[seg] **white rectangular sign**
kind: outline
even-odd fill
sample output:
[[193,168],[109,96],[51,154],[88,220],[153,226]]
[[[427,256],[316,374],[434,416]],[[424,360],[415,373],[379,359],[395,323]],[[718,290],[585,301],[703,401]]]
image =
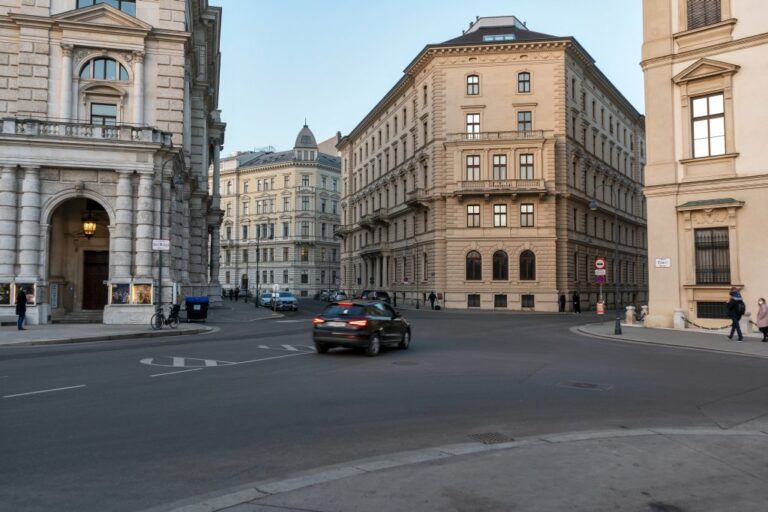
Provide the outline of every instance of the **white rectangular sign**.
[[670,268],[671,266],[671,258],[656,258],[655,263],[656,268]]
[[164,240],[156,239],[152,241],[152,251],[170,251],[170,240]]
[[605,276],[606,274],[606,270],[604,269],[596,269],[595,271],[595,275],[598,276]]

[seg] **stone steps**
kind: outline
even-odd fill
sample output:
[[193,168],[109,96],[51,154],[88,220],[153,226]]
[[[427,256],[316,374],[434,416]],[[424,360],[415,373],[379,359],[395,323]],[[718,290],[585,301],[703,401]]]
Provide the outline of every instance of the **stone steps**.
[[103,311],[79,311],[77,312],[67,313],[66,315],[54,317],[51,323],[58,324],[98,324],[103,322]]

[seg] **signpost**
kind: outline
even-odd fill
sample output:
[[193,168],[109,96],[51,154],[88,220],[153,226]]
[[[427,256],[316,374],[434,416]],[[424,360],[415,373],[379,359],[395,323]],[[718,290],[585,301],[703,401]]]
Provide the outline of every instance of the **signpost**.
[[158,239],[152,239],[152,251],[170,251],[170,240]]
[[604,307],[602,287],[606,280],[606,267],[607,265],[605,257],[597,257],[594,262],[595,272],[595,277],[596,281],[599,285],[599,298],[597,310],[599,316],[604,313]]
[[656,268],[671,268],[671,258],[656,258],[655,263]]

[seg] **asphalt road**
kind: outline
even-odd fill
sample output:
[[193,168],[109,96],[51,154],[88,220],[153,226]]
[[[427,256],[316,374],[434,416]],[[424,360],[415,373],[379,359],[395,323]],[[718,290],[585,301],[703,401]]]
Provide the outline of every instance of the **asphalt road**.
[[405,312],[414,334],[410,350],[387,350],[374,359],[349,350],[320,355],[311,350],[311,314],[320,304],[309,301],[300,313],[287,313],[283,320],[219,323],[220,332],[201,336],[8,349],[0,351],[0,511],[135,511],[194,496],[316,467],[393,452],[468,441],[473,434],[491,433],[511,437],[590,429],[703,426],[733,428],[768,414],[768,360],[618,343],[575,335],[569,328],[588,319],[571,315]]

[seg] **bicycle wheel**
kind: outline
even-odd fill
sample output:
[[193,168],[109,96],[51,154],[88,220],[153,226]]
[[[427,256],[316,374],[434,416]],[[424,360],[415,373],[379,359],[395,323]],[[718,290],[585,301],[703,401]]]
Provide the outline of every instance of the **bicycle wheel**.
[[168,319],[168,324],[172,329],[176,329],[178,327],[179,323],[179,317],[177,316],[173,316]]
[[152,316],[150,324],[152,328],[152,329],[157,330],[161,329],[163,324],[164,318],[162,314],[163,313],[156,313]]

